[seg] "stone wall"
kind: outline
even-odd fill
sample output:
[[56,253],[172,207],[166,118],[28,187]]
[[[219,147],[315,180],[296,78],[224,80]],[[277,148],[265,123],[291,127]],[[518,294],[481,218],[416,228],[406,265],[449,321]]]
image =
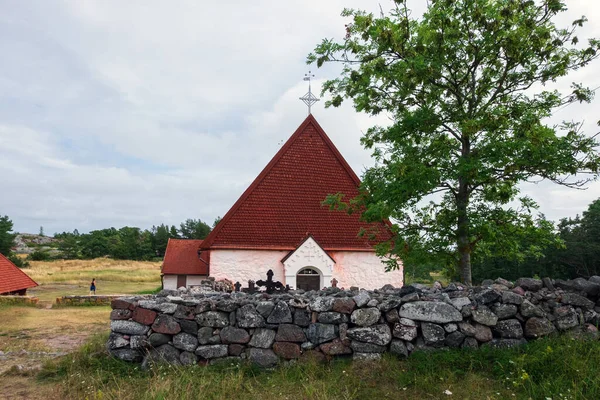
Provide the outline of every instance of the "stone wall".
[[484,286],[468,288],[454,283],[444,287],[437,283],[431,287],[415,284],[396,289],[388,285],[376,291],[331,289],[315,292],[293,291],[285,294],[203,293],[199,290],[165,291],[155,296],[121,298],[112,301],[111,332],[107,345],[108,352],[121,359],[134,362],[164,361],[174,364],[214,363],[247,360],[264,367],[274,366],[280,361],[309,357],[321,359],[343,356],[364,360],[378,359],[385,351],[404,357],[415,351],[440,348],[476,348],[482,346],[511,347],[537,338],[561,332],[598,336],[600,277],[572,281],[521,279],[514,283],[502,279],[484,282]]
[[103,295],[81,296],[72,295],[70,296],[56,297],[56,305],[61,306],[74,306],[78,305],[95,306],[93,305],[103,306],[110,305],[113,300],[117,299],[122,297],[124,295]]
[[7,304],[14,305],[37,305],[39,300],[37,297],[33,296],[3,295],[4,296],[0,296],[0,305],[9,305]]

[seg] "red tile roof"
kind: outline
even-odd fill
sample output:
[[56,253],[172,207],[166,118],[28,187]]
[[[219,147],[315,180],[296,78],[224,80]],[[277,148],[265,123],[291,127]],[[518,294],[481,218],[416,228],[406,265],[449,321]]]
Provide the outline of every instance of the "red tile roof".
[[[204,249],[230,248],[251,249],[275,249],[288,250],[295,249],[309,234],[327,250],[353,250],[372,251],[372,245],[366,236],[358,237],[359,230],[373,226],[360,220],[359,213],[349,214],[339,211],[333,211],[321,204],[328,194],[344,193],[349,200],[357,195],[360,181],[313,116],[309,115],[306,119],[238,200],[200,246]],[[391,232],[385,223],[374,224],[381,229],[377,240],[391,238]]]
[[4,294],[38,286],[38,284],[16,266],[9,260],[4,255],[0,254],[0,294]]
[[179,239],[169,239],[165,253],[162,269],[163,274],[199,275],[208,275],[208,265],[199,259],[198,252],[200,246],[203,240]]

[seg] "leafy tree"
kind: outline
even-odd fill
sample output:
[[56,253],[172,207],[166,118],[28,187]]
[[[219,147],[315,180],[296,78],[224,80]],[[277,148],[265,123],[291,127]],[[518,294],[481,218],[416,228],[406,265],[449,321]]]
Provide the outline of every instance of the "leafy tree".
[[0,253],[8,257],[11,251],[12,247],[14,247],[14,242],[16,234],[12,233],[13,227],[13,223],[8,216],[0,216]]
[[162,224],[157,227],[153,227],[154,243],[154,247],[156,251],[156,255],[160,256],[164,256],[168,241],[170,237],[170,231],[168,226]]
[[185,239],[203,239],[209,234],[211,230],[210,226],[200,220],[191,219],[187,219],[185,222],[181,223],[180,228],[181,237]]
[[75,259],[79,258],[80,254],[80,248],[78,239],[78,235],[71,233],[64,232],[63,234],[55,235],[55,238],[60,235],[60,239],[58,247],[62,258],[67,259]]
[[[323,40],[308,57],[308,63],[338,62],[344,65],[340,77],[326,82],[322,92],[333,95],[326,105],[340,106],[344,98],[352,99],[355,109],[371,115],[387,112],[392,122],[390,126],[369,128],[361,142],[372,151],[378,165],[365,171],[361,196],[350,201],[340,193],[327,199],[330,206],[362,211],[364,220],[375,221],[389,218],[396,223],[394,242],[378,245],[379,254],[393,253],[408,262],[429,262],[453,265],[463,282],[472,283],[471,255],[479,249],[488,251],[492,248],[507,257],[525,249],[515,246],[515,230],[536,228],[531,212],[537,205],[530,199],[519,196],[519,182],[544,179],[570,187],[582,187],[588,180],[574,174],[598,172],[600,160],[596,151],[597,141],[580,133],[580,123],[566,122],[558,126],[548,126],[543,121],[556,109],[572,102],[590,102],[594,91],[574,82],[569,94],[544,89],[544,85],[586,65],[599,56],[600,41],[593,39],[581,45],[575,31],[587,21],[584,16],[565,29],[556,26],[552,19],[567,8],[561,0],[528,1],[524,0],[431,0],[422,18],[413,18],[404,0],[396,0],[394,10],[378,17],[359,10],[344,10],[342,15],[352,18],[343,41]],[[495,242],[505,246],[483,246]]]
[[175,225],[172,225],[169,232],[169,237],[172,238],[176,239],[180,238],[179,234]]
[[219,215],[217,218],[216,217],[213,223],[212,228],[213,230],[221,220],[222,219]]

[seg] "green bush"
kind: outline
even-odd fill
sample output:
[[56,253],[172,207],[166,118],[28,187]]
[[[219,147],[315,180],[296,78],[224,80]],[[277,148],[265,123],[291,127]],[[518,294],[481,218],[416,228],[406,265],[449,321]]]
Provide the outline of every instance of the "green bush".
[[53,259],[52,255],[47,251],[45,250],[37,250],[33,252],[27,257],[28,260],[35,261],[49,261]]

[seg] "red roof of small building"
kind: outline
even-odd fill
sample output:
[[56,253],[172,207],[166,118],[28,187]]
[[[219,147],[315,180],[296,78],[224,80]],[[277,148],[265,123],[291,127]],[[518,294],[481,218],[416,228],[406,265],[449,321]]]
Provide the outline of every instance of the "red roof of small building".
[[163,274],[198,275],[208,275],[208,264],[199,259],[198,250],[203,240],[181,239],[169,239],[165,253],[162,269]]
[[343,193],[348,200],[359,194],[359,179],[312,115],[309,115],[203,242],[201,249],[270,249],[293,250],[310,234],[326,250],[349,250],[372,251],[372,244],[366,236],[358,237],[360,229],[379,228],[376,240],[386,240],[392,236],[387,223],[369,224],[360,220],[360,213],[349,214],[341,211],[333,211],[321,204],[329,194]]
[[4,294],[19,291],[21,290],[38,286],[39,285],[8,259],[4,255],[0,254],[0,294]]

